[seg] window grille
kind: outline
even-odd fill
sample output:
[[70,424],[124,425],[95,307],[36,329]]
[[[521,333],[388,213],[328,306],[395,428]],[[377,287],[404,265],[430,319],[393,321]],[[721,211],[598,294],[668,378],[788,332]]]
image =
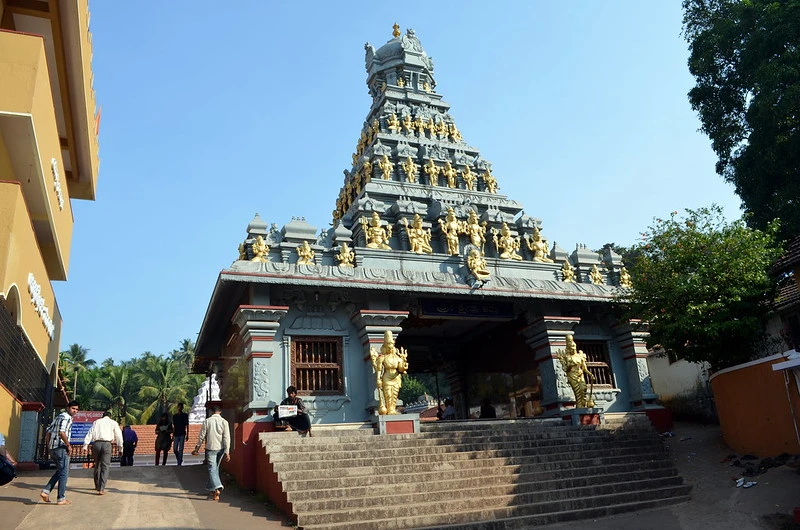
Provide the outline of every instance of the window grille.
[[610,366],[610,361],[608,353],[608,346],[606,341],[582,341],[576,340],[576,347],[587,355],[587,366],[589,370],[595,377],[594,382],[595,387],[602,386],[615,387],[613,375]]
[[291,344],[291,384],[296,387],[299,395],[343,394],[343,367],[342,363],[343,349],[342,337],[293,337]]

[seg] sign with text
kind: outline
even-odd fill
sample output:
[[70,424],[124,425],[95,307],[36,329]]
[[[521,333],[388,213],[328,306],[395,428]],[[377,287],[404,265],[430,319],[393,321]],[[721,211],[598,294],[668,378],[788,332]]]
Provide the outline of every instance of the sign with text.
[[422,303],[423,316],[432,317],[461,318],[494,319],[498,319],[505,320],[513,318],[513,304],[500,302],[470,301],[465,302],[446,300],[424,299]]
[[78,411],[73,417],[73,422],[70,439],[70,444],[82,444],[91,427],[92,423],[103,417],[103,411]]

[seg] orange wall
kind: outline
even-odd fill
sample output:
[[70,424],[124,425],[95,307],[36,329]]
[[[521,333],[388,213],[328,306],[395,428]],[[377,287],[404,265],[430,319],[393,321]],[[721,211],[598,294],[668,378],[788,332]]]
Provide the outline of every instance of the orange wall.
[[775,456],[783,453],[800,454],[800,445],[795,428],[800,429],[800,397],[794,377],[789,370],[788,397],[784,371],[772,371],[772,365],[787,360],[782,356],[773,356],[769,358],[724,370],[712,376],[711,382],[724,440],[730,448],[740,454],[752,454],[760,457]]
[[0,415],[0,430],[4,435],[6,439],[6,446],[14,458],[19,458],[19,452],[20,421],[22,410],[20,403],[16,401],[4,386],[0,385],[0,409],[5,413]]
[[[27,120],[33,123],[25,126],[33,129],[36,153],[8,153],[11,157],[24,155],[33,159],[38,167],[33,176],[37,181],[31,181],[32,175],[4,175],[2,179],[19,181],[30,205],[38,204],[43,198],[47,209],[31,214],[49,223],[56,242],[39,242],[52,280],[65,280],[68,271],[73,224],[72,213],[65,169],[62,157],[43,39],[36,36],[0,31],[0,79],[4,80],[0,88],[0,120]],[[58,197],[54,189],[54,179],[51,162],[54,157],[56,161],[63,200],[63,208],[59,206]],[[4,138],[7,145],[11,143],[12,138]],[[3,117],[3,113],[15,115]],[[22,134],[16,128],[14,134]]]
[[7,297],[13,285],[17,288],[21,307],[20,318],[22,327],[27,337],[39,355],[48,371],[51,364],[57,363],[57,349],[50,348],[51,340],[32,302],[28,287],[28,274],[32,273],[36,281],[41,287],[41,294],[55,326],[54,339],[59,337],[61,322],[55,307],[55,296],[44,264],[42,260],[25,204],[20,185],[16,183],[0,182],[0,286],[3,296]]

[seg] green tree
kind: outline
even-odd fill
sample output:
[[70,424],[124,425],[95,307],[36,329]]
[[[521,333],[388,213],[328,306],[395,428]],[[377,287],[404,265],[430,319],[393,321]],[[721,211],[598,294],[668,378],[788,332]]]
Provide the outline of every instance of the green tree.
[[648,323],[650,330],[649,347],[661,346],[669,353],[674,353],[692,362],[708,362],[716,370],[750,360],[758,355],[757,346],[763,339],[765,322],[775,291],[776,279],[769,274],[770,266],[781,252],[776,243],[777,221],[770,223],[765,231],[748,228],[742,220],[726,223],[720,207],[714,205],[709,208],[686,210],[686,218],[679,218],[674,211],[668,219],[656,219],[636,249],[641,253],[630,269],[634,287],[619,298],[629,306],[632,315]]
[[182,340],[180,348],[171,352],[169,357],[186,367],[187,371],[190,370],[194,361],[195,349],[195,344],[192,340],[187,338]]
[[83,347],[78,344],[72,344],[67,351],[61,352],[67,365],[70,366],[74,378],[73,389],[73,399],[77,399],[78,377],[79,373],[97,365],[94,360],[88,358],[89,349]]
[[403,401],[404,404],[410,404],[416,402],[422,394],[430,394],[430,393],[424,384],[413,376],[403,376],[402,383],[398,398]]
[[698,112],[704,133],[708,135],[718,159],[715,170],[733,185],[749,215],[747,219],[749,225],[766,231],[772,219],[780,217],[783,238],[800,233],[800,113],[800,0],[684,0],[684,35],[690,45],[689,69],[697,84],[688,94],[693,109]]
[[110,410],[115,420],[129,425],[136,423],[137,417],[142,411],[133,407],[136,392],[131,375],[130,367],[124,366],[110,366],[100,371],[101,375],[95,383],[94,392],[101,404],[101,409]]
[[141,415],[141,423],[146,424],[155,413],[167,412],[171,403],[185,402],[188,394],[195,391],[193,380],[189,378],[181,365],[176,361],[155,356],[150,356],[142,361],[141,371],[138,375],[138,381],[141,386],[138,393],[139,397],[145,400],[145,407]]

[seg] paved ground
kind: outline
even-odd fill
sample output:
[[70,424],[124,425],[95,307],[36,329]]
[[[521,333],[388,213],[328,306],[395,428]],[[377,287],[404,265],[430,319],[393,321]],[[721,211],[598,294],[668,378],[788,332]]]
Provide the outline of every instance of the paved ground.
[[[107,528],[122,529],[199,529],[274,530],[292,528],[291,522],[281,514],[274,512],[261,496],[239,491],[233,486],[226,488],[220,502],[205,500],[205,469],[200,465],[156,467],[149,465],[130,468],[113,467],[107,496],[95,495],[90,469],[72,469],[67,496],[74,504],[62,507],[41,503],[37,494],[53,472],[39,471],[24,474],[10,484],[0,488],[0,529],[49,529],[57,516],[59,527],[99,530]],[[674,507],[588,521],[583,521],[538,528],[610,530],[626,529],[667,530],[800,530],[800,526],[782,526],[774,521],[787,520],[795,507],[800,507],[800,474],[786,466],[770,469],[766,474],[750,478],[759,484],[747,489],[734,487],[742,469],[722,461],[730,452],[721,441],[718,427],[676,424],[673,437],[665,440],[683,477],[694,486],[691,501]]]

